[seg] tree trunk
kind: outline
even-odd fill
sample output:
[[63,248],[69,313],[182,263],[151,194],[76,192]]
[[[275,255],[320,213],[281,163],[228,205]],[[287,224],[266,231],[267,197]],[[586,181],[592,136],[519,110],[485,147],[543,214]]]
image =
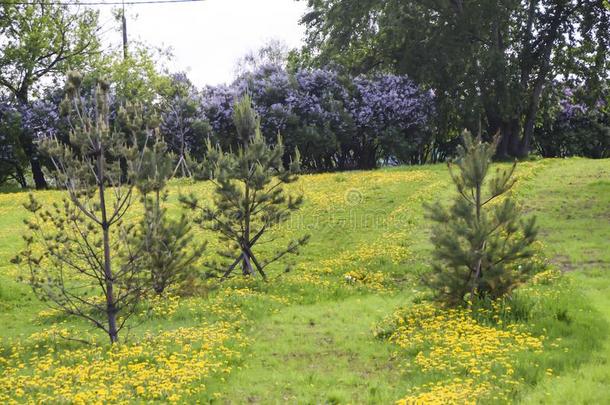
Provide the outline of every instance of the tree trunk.
[[360,150],[358,156],[357,168],[362,170],[366,170],[375,169],[377,166],[377,151],[375,147],[372,142],[368,141],[364,138],[361,143]]
[[[30,134],[26,134],[22,132],[20,138],[20,142],[23,150],[30,161],[33,178],[36,189],[46,189],[48,185],[44,176],[40,162],[37,155],[37,149]],[[20,104],[27,106],[28,104],[28,95],[29,89],[27,85],[27,76],[24,80],[22,85],[16,95],[16,97]]]
[[[528,155],[531,141],[533,134],[536,118],[539,108],[540,98],[551,69],[551,59],[554,43],[559,34],[559,30],[566,11],[564,5],[559,5],[553,16],[553,20],[549,28],[545,44],[544,51],[541,55],[542,60],[538,72],[530,97],[525,114],[525,120],[523,130],[523,136],[515,152],[516,157],[523,158]],[[528,22],[528,27],[525,52],[531,52],[531,45],[530,41],[532,22],[535,8],[537,3],[531,0]],[[528,67],[525,71],[528,74],[522,74],[522,83],[525,83],[532,69]]]
[[14,176],[16,180],[23,189],[27,188],[27,182],[24,174],[22,168],[17,163],[15,166],[15,174]]
[[250,262],[249,246],[250,236],[250,220],[251,214],[250,209],[251,205],[250,200],[250,192],[249,185],[245,183],[245,197],[244,202],[245,206],[244,219],[245,224],[244,227],[242,246],[241,245],[243,259],[242,266],[242,271],[243,275],[253,275],[253,270],[252,266]]
[[526,157],[529,152],[529,148],[534,129],[537,114],[539,109],[540,99],[547,77],[550,61],[552,46],[549,44],[545,50],[544,59],[543,63],[533,88],[526,114],[523,135],[517,151],[517,156],[521,158]]
[[[471,299],[473,299],[477,292],[477,289],[479,285],[479,281],[482,276],[481,272],[482,270],[482,259],[485,242],[484,240],[478,248],[478,257],[476,262],[473,280],[471,290]],[[476,224],[477,230],[480,226],[481,218],[481,191],[483,179],[480,179],[480,182],[476,185],[475,204],[476,220]]]
[[102,219],[101,224],[103,235],[104,263],[104,279],[106,290],[106,309],[108,325],[108,334],[112,345],[118,341],[118,334],[116,318],[117,311],[114,294],[114,281],[111,264],[109,224],[108,222],[105,198],[104,152],[104,148],[100,145],[98,160],[98,174],[99,182],[98,186],[99,192],[100,208]]
[[495,155],[497,159],[507,159],[517,157],[517,153],[519,150],[521,142],[520,133],[520,126],[518,118],[508,121],[502,121],[498,120],[488,125],[488,133],[493,135],[499,131],[500,133],[500,140]]
[[33,178],[35,185],[36,189],[40,190],[48,187],[39,159],[36,157],[30,157],[30,161]]
[[519,118],[514,118],[506,124],[506,129],[507,133],[511,134],[509,138],[508,150],[510,158],[517,158],[521,156],[519,156],[521,141],[521,127]]

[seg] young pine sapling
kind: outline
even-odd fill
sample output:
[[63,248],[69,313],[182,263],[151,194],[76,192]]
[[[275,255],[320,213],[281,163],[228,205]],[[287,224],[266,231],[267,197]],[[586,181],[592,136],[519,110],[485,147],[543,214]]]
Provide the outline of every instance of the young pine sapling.
[[172,176],[174,157],[168,150],[164,141],[157,137],[156,142],[150,147],[145,147],[142,156],[142,166],[135,183],[141,195],[144,213],[136,240],[136,249],[143,251],[145,255],[144,262],[150,273],[151,290],[160,295],[169,287],[183,281],[195,272],[194,264],[204,251],[205,244],[194,245],[191,227],[186,215],[182,214],[179,219],[169,218],[166,206],[168,194],[165,188],[168,179]]
[[259,273],[262,278],[267,280],[265,269],[268,265],[279,260],[288,254],[297,254],[300,247],[308,241],[308,235],[290,241],[287,245],[265,258],[255,251],[255,245],[261,241],[266,232],[288,219],[290,214],[299,209],[303,201],[302,196],[293,197],[285,191],[284,186],[296,180],[300,162],[298,152],[285,169],[283,162],[284,149],[279,135],[275,145],[268,145],[261,133],[260,124],[251,104],[250,96],[246,96],[235,103],[233,119],[240,144],[235,152],[226,152],[208,142],[208,157],[198,168],[199,176],[210,179],[215,187],[214,206],[203,206],[194,195],[182,197],[184,205],[202,214],[196,220],[203,228],[218,233],[221,240],[228,248],[217,252],[225,259],[222,263],[214,262],[207,263],[212,275],[221,275],[223,279],[228,277],[237,266],[241,267],[241,271],[244,276],[250,276]]
[[425,276],[425,281],[441,299],[452,306],[467,302],[472,299],[485,297],[495,299],[506,294],[528,278],[535,268],[528,259],[533,255],[532,244],[535,240],[537,232],[534,217],[523,221],[519,207],[508,193],[515,183],[514,174],[516,162],[505,170],[497,169],[494,177],[488,178],[491,162],[496,150],[499,136],[491,143],[485,143],[466,132],[463,135],[464,145],[458,148],[457,162],[448,164],[452,180],[457,190],[457,195],[449,208],[445,208],[439,203],[427,206],[427,215],[434,223],[431,240],[434,246],[432,271]]
[[[26,221],[31,233],[25,236],[26,246],[18,257],[30,267],[30,284],[38,297],[66,313],[84,318],[107,333],[112,344],[118,341],[119,333],[133,314],[147,288],[142,250],[132,250],[130,242],[135,236],[135,227],[123,221],[132,206],[134,181],[141,167],[141,152],[134,146],[128,146],[126,134],[116,131],[110,121],[109,96],[109,83],[99,81],[92,97],[88,100],[80,94],[81,75],[71,72],[66,85],[66,98],[61,106],[68,114],[71,127],[69,144],[62,143],[54,136],[41,141],[40,149],[51,161],[55,169],[52,174],[56,185],[65,190],[67,195],[61,203],[54,203],[52,209],[46,209],[31,195],[26,208],[35,215],[33,220]],[[135,139],[128,144],[137,145],[135,138],[149,135],[146,124],[136,110],[131,115],[121,108],[117,118],[130,123],[129,127],[140,129],[128,134]],[[126,170],[121,168],[121,160],[127,162]]]

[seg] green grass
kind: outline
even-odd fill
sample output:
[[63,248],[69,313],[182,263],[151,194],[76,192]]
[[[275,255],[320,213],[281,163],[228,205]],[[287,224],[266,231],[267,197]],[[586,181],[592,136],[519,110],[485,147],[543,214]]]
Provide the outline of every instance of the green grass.
[[[292,272],[282,275],[282,267],[272,268],[272,283],[245,283],[255,294],[231,298],[230,303],[243,312],[245,320],[234,326],[249,339],[248,347],[240,347],[241,360],[232,360],[232,372],[205,377],[206,389],[192,395],[204,402],[237,403],[390,403],[404,396],[408,389],[443,376],[407,378],[399,365],[406,360],[398,355],[395,344],[373,337],[372,327],[400,306],[411,306],[414,298],[422,296],[417,274],[427,269],[430,246],[422,206],[423,201],[448,200],[452,194],[445,165],[306,176],[294,187],[306,190],[304,210],[274,234],[282,240],[308,232],[312,240],[294,260]],[[532,333],[562,339],[561,348],[545,350],[541,356],[523,358],[516,372],[526,381],[517,392],[511,393],[513,400],[528,403],[609,403],[610,397],[605,388],[610,384],[610,344],[606,339],[610,315],[610,160],[566,159],[522,163],[517,170],[521,177],[515,192],[527,212],[538,217],[544,250],[552,265],[565,271],[565,283],[540,287],[561,292],[558,298],[542,301],[543,309],[530,312],[531,301],[523,300],[531,317],[527,322]],[[0,335],[5,354],[14,340],[27,342],[28,336],[60,320],[79,330],[90,330],[87,324],[70,319],[41,319],[37,314],[45,307],[17,277],[24,272],[8,262],[22,244],[25,193],[0,193]],[[133,333],[137,338],[147,330],[168,330],[180,327],[193,327],[225,317],[209,312],[207,306],[221,291],[211,290],[207,296],[187,299],[196,312],[181,307],[174,315],[146,318]],[[171,191],[172,212],[178,213],[177,195],[181,192],[209,193],[209,185],[174,182]],[[345,282],[347,272],[381,273],[380,283],[364,285]],[[47,202],[59,199],[59,192],[38,192],[38,197]],[[209,233],[199,235],[211,242],[206,255],[213,255],[214,239]],[[546,377],[544,369],[552,367],[555,375]]]
[[408,385],[394,365],[388,361],[394,347],[383,342],[371,339],[371,327],[403,300],[399,297],[366,296],[355,298],[349,298],[336,302],[291,306],[277,314],[263,320],[254,327],[253,343],[250,349],[251,357],[247,358],[244,368],[231,377],[227,385],[214,386],[214,390],[225,393],[225,398],[230,402],[279,403],[389,403],[400,396]]
[[[562,269],[583,294],[586,300],[596,311],[596,319],[590,319],[591,323],[601,319],[610,324],[610,165],[608,160],[592,161],[577,159],[556,161],[532,182],[526,195],[528,208],[537,213],[542,230],[541,238],[546,246],[546,252],[556,266]],[[552,379],[547,379],[523,397],[523,403],[533,403],[598,404],[610,402],[608,388],[610,381],[610,343],[607,333],[602,338],[603,345],[600,350],[594,351],[584,364]],[[583,332],[583,339],[592,337]]]

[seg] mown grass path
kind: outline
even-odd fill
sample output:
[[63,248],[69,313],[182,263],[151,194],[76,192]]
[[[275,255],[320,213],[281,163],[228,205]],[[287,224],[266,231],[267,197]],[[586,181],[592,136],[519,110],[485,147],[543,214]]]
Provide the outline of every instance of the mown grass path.
[[372,338],[372,326],[399,305],[405,302],[405,296],[391,296],[369,295],[347,299],[340,302],[327,302],[311,305],[292,306],[258,324],[252,337],[254,341],[250,349],[252,357],[246,357],[245,366],[230,377],[227,386],[219,387],[223,392],[223,401],[234,403],[389,403],[401,396],[405,389],[405,383],[395,365],[390,360],[394,346]]

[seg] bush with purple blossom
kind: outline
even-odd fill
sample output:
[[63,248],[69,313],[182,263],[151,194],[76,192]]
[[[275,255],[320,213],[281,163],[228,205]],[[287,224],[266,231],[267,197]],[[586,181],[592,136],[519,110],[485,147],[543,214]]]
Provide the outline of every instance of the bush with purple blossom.
[[556,91],[549,95],[544,106],[543,113],[534,134],[534,143],[539,153],[544,157],[557,157],[580,156],[595,158],[605,158],[610,157],[610,107],[609,103],[602,98],[591,101],[586,99],[583,89],[566,89]]
[[421,163],[424,159],[425,147],[430,141],[429,117],[432,113],[432,93],[422,91],[416,84],[405,76],[385,75],[370,77],[352,77],[330,69],[302,69],[292,73],[276,65],[267,65],[242,75],[230,86],[207,87],[203,92],[203,111],[213,130],[216,141],[225,147],[234,145],[236,141],[232,138],[231,124],[232,104],[236,97],[249,92],[260,119],[262,132],[268,141],[273,142],[278,132],[282,133],[285,143],[287,156],[298,148],[302,155],[303,167],[315,171],[375,168],[380,162],[409,163]]

